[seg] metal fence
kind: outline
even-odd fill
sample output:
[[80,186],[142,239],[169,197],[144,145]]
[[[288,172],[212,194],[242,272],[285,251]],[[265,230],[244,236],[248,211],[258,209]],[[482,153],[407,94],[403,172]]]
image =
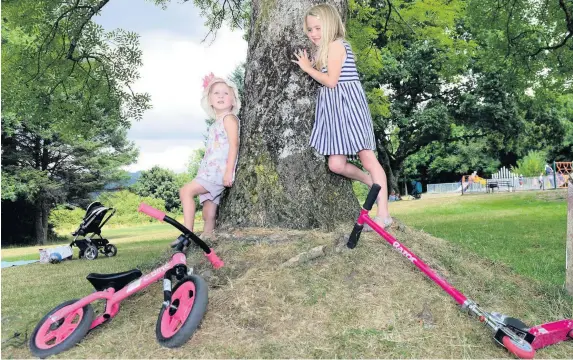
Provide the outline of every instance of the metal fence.
[[[551,189],[555,188],[554,179],[552,175],[550,176],[543,176],[541,182],[539,177],[525,177],[521,180],[517,177],[513,177],[504,179],[498,178],[494,180],[508,181],[512,184],[511,188],[504,186],[495,189],[495,191],[513,191],[532,190]],[[455,183],[427,184],[427,193],[439,194],[446,193],[461,193],[461,182]],[[464,193],[478,193],[487,191],[487,186],[479,183],[472,183],[464,191]]]
[[457,183],[450,183],[432,184],[428,184],[427,187],[427,193],[437,193],[435,194],[444,193],[449,193],[460,192],[461,194],[461,183],[459,182]]

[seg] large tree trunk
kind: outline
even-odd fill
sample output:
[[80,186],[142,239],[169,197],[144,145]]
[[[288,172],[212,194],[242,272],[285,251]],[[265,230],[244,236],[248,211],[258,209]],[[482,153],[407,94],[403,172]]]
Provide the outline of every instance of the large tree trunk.
[[[307,8],[318,1],[298,1],[280,0],[274,1],[252,0],[252,13],[244,89],[244,106],[241,112],[241,142],[235,184],[222,203],[219,220],[222,227],[272,226],[301,229],[322,227],[328,229],[344,221],[351,221],[358,213],[358,203],[353,193],[350,181],[329,171],[325,157],[318,154],[308,145],[314,119],[316,97],[318,85],[295,64],[291,60],[296,49],[303,48],[310,49],[310,44],[302,29],[303,15]],[[329,1],[345,15],[347,5],[346,0]]]

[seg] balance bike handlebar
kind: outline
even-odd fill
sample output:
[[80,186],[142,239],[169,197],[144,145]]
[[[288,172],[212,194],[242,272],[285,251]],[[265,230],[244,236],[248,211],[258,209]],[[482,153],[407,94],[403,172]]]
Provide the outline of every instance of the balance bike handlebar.
[[162,222],[166,222],[173,226],[193,240],[205,253],[205,255],[211,263],[215,269],[222,267],[224,263],[207,244],[196,235],[184,226],[178,222],[174,219],[165,214],[163,211],[156,209],[151,206],[144,203],[141,203],[138,208],[138,211],[141,212]]

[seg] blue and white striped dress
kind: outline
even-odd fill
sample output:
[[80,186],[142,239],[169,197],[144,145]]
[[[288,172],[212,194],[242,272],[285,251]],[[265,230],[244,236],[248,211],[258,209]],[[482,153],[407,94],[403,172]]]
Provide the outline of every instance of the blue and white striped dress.
[[[359,79],[354,57],[351,47],[346,41],[342,41],[346,51],[346,58],[343,64],[339,80],[334,88],[320,87],[316,106],[315,121],[310,140],[310,145],[323,155],[345,155],[353,157],[360,151],[366,149],[375,150],[376,146],[371,115],[365,94]],[[326,66],[321,71],[326,72]]]

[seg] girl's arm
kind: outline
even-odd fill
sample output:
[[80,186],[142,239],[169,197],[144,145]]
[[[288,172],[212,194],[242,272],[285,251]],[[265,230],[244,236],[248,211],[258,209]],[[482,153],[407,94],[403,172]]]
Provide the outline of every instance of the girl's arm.
[[223,179],[224,185],[229,187],[232,186],[234,170],[238,153],[239,143],[239,126],[237,117],[231,114],[224,117],[223,122],[229,143],[229,149],[228,156],[226,164],[226,171]]
[[324,73],[314,68],[311,63],[306,52],[306,50],[295,55],[298,60],[291,60],[300,66],[302,70],[309,74],[314,79],[326,87],[333,88],[337,85],[341,72],[346,52],[345,48],[341,41],[334,41],[329,46],[327,69],[327,73]]

